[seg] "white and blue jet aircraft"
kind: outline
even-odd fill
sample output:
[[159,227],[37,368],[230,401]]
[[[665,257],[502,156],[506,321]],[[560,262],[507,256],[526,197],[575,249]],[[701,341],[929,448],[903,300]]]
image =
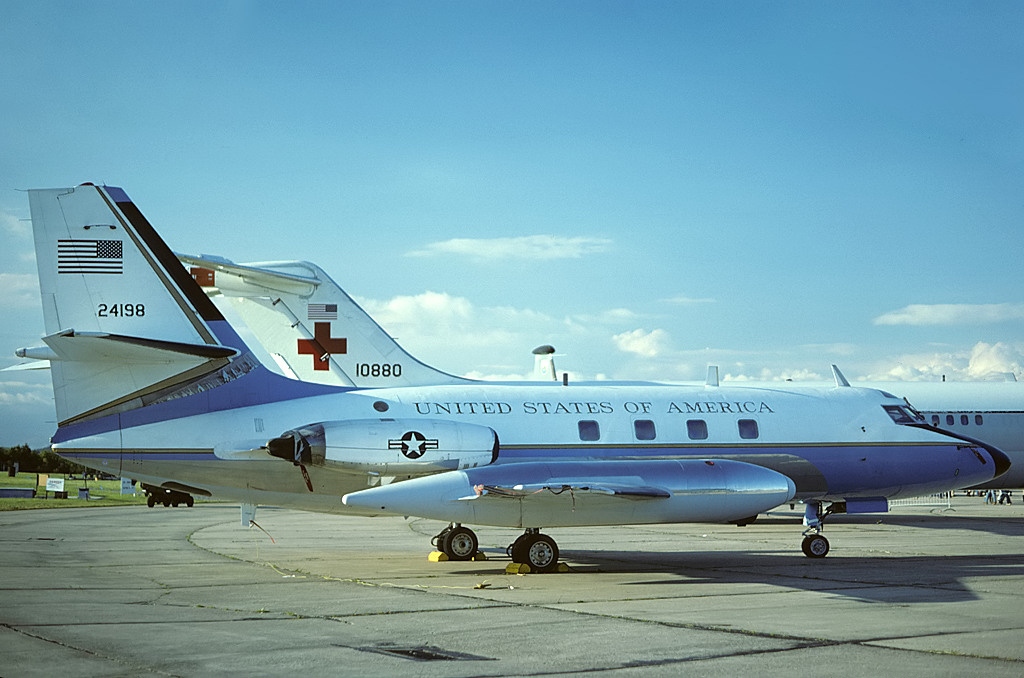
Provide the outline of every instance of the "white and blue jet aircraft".
[[[682,386],[642,383],[561,384],[473,382],[445,375],[438,384],[406,384],[391,370],[394,386],[334,386],[297,381],[271,372],[259,361],[121,188],[85,184],[79,187],[29,191],[46,331],[44,346],[20,349],[18,355],[50,361],[59,428],[50,441],[55,452],[87,467],[241,502],[246,524],[259,503],[338,513],[414,515],[452,523],[437,539],[439,548],[454,559],[471,559],[477,551],[477,537],[464,523],[516,527],[526,531],[509,549],[513,560],[547,572],[557,565],[559,548],[543,528],[683,522],[736,523],[788,501],[806,503],[803,552],[821,558],[830,550],[821,528],[829,513],[885,510],[888,499],[945,491],[989,481],[1008,470],[1009,459],[995,447],[930,425],[902,400],[882,391],[850,387],[836,369],[835,388]],[[362,354],[357,338],[330,336],[309,345],[310,361],[328,354]]]
[[[282,373],[301,381],[364,387],[453,383],[458,380],[419,363],[405,351],[319,266],[303,260],[236,264],[222,257],[179,255],[179,259],[190,268],[191,273],[220,308],[236,313],[261,347],[266,350]],[[995,479],[969,489],[1024,488],[1024,385],[1009,374],[1000,381],[960,382],[853,382],[856,386],[885,391],[906,398],[933,426],[961,433],[995,446],[1011,459],[1011,469]],[[336,329],[362,348],[358,353],[330,353],[324,348],[314,360],[309,359],[309,345],[317,336],[330,337]],[[554,348],[546,345],[534,349],[535,380],[562,380],[553,363]],[[748,386],[777,387],[778,383],[744,383]]]

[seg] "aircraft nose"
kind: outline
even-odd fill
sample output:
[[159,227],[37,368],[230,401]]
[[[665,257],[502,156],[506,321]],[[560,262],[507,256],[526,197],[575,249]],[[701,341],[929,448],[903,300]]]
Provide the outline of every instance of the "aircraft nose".
[[997,478],[1007,472],[1011,465],[1011,460],[1004,452],[993,446],[976,439],[960,435],[955,436],[961,439],[985,450],[991,458],[995,467],[993,478]]
[[975,438],[958,433],[925,425],[923,428],[927,428],[947,436],[958,439],[984,449],[993,461],[994,469],[994,473],[993,478],[997,478],[1007,472],[1011,465],[1011,460],[1004,452],[993,446]]
[[999,449],[987,445],[983,445],[987,452],[992,456],[996,471],[995,472],[995,477],[999,477],[1008,471],[1011,465],[1011,461],[1009,457]]

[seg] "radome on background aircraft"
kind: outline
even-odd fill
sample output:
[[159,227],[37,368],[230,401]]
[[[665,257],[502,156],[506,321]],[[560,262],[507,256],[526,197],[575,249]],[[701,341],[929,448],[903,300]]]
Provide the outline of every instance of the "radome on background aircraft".
[[[234,310],[285,375],[308,382],[365,387],[432,384],[459,379],[428,368],[411,357],[323,270],[311,262],[289,261],[237,264],[221,257],[178,255],[215,303]],[[885,391],[904,397],[935,426],[980,439],[1004,452],[1012,460],[1010,471],[978,488],[1024,488],[1024,384],[1011,380],[999,382],[866,382],[855,385]],[[537,380],[560,380],[553,365],[553,347],[543,346],[534,351]],[[342,350],[327,350],[342,341],[358,342],[363,348],[356,357],[339,345]],[[749,384],[769,388],[778,387],[778,383]],[[332,337],[336,327],[345,339]],[[316,354],[310,359],[310,346],[317,346]]]
[[[325,511],[414,515],[452,522],[438,538],[438,546],[453,559],[474,557],[477,537],[462,523],[517,527],[526,531],[509,549],[513,559],[545,572],[558,564],[557,544],[540,528],[672,522],[737,522],[791,500],[806,503],[804,553],[824,557],[830,546],[820,531],[829,512],[885,510],[887,499],[948,490],[989,481],[1010,467],[1006,455],[990,445],[931,427],[899,398],[876,390],[849,387],[839,373],[832,388],[677,386],[639,383],[561,384],[473,382],[434,372],[437,383],[401,384],[403,375],[391,373],[395,386],[335,386],[296,381],[269,371],[255,356],[121,188],[87,185],[29,192],[46,332],[44,346],[21,349],[18,355],[50,361],[58,423],[51,445],[57,453],[87,466],[148,482],[240,501],[246,523],[260,503]],[[311,361],[342,352],[358,365],[379,354],[354,336],[317,338],[315,328],[307,356]]]

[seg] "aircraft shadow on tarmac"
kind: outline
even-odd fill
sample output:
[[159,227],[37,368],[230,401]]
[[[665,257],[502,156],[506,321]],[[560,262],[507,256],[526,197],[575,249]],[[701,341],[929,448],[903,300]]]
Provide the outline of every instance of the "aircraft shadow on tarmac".
[[[564,550],[561,557],[574,572],[594,575],[665,574],[666,579],[623,582],[625,586],[661,585],[666,586],[686,586],[710,584],[757,584],[823,593],[853,600],[898,604],[971,601],[980,598],[965,581],[1024,577],[1024,560],[1019,553],[1007,553],[1005,538],[1024,537],[1024,517],[957,515],[956,509],[937,509],[926,513],[894,513],[833,516],[826,533],[833,537],[833,552],[824,559],[803,558],[795,538],[772,551],[748,551],[724,548],[710,551],[695,547],[692,538],[679,543],[679,551],[574,549]],[[864,554],[863,530],[858,533],[857,525],[933,530],[958,530],[977,534],[978,554],[953,554],[898,555],[888,551],[887,544],[905,549],[907,536],[880,534],[872,549],[879,555],[844,555],[844,535],[836,528],[849,527],[847,549]],[[758,517],[756,526],[800,526],[801,519],[786,513]],[[986,552],[987,535],[1000,536],[998,553]],[[506,555],[496,551],[492,556],[499,561]],[[937,547],[931,536],[931,549]]]
[[[954,556],[938,555],[910,556],[842,557],[841,545],[826,559],[813,560],[791,552],[710,551],[684,550],[669,552],[578,550],[563,552],[562,557],[573,573],[593,576],[665,574],[667,578],[620,582],[621,586],[645,586],[760,585],[789,588],[861,601],[896,604],[958,602],[980,600],[979,596],[964,581],[971,580],[1024,578],[1024,563],[1018,554]],[[493,569],[481,569],[475,574],[493,576]],[[498,553],[493,553],[494,559],[500,562]]]
[[[936,508],[926,513],[900,513],[841,515],[834,516],[829,519],[828,526],[847,525],[868,525],[879,524],[930,529],[967,530],[1003,536],[1024,536],[1024,518],[1009,516],[995,516],[989,517],[958,515],[956,509]],[[801,525],[801,518],[783,515],[758,516],[757,525]]]

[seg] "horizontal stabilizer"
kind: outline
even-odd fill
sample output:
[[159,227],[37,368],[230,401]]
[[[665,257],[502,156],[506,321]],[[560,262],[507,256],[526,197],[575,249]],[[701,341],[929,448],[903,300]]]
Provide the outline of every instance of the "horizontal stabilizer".
[[42,338],[55,357],[50,357],[48,364],[56,375],[54,391],[59,412],[78,413],[82,416],[91,416],[90,404],[100,402],[117,411],[128,409],[153,401],[174,389],[222,369],[239,351],[233,348],[214,344],[196,344],[96,332],[78,332],[70,329]]
[[[48,362],[40,362],[37,358],[35,362],[27,363],[21,363],[6,367],[0,370],[4,372],[29,371],[49,369],[49,365]],[[30,357],[34,358],[34,356],[23,356],[19,354],[19,357]]]
[[[193,276],[202,287],[218,287],[224,294],[229,292],[238,296],[261,296],[273,291],[308,296],[323,282],[298,262],[276,262],[262,263],[257,266],[237,264],[229,260],[218,257],[177,254],[178,259],[190,269]],[[290,273],[274,269],[290,268],[300,273]],[[204,278],[202,274],[203,270],[213,273]]]
[[56,360],[89,362],[96,361],[111,361],[143,364],[147,363],[194,362],[197,358],[207,360],[231,358],[238,355],[239,351],[229,347],[207,344],[194,344],[96,332],[77,333],[72,328],[43,338],[44,342],[53,350]]

